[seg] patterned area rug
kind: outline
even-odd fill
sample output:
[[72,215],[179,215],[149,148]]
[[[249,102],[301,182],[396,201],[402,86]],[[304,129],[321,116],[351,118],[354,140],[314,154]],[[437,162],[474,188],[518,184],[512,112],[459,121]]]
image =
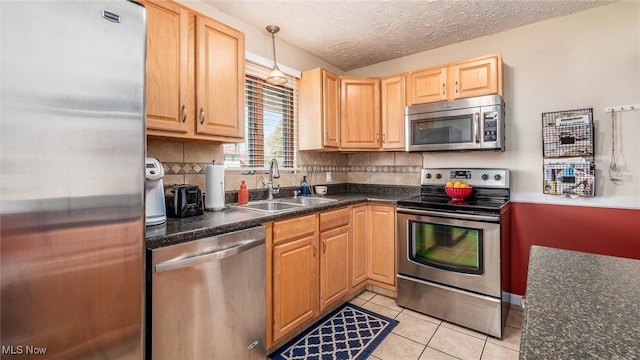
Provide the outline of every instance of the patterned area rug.
[[269,359],[276,360],[293,360],[297,359],[314,360],[346,360],[351,359],[355,360],[366,359],[399,322],[349,303],[345,303],[312,326],[307,330],[271,354]]

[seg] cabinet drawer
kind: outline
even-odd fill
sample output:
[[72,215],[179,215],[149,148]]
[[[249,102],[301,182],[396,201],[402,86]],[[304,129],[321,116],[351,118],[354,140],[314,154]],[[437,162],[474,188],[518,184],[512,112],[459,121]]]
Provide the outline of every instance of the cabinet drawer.
[[273,227],[273,243],[276,244],[299,238],[306,235],[313,234],[316,230],[316,214],[298,217],[292,219],[274,222]]
[[320,214],[320,230],[321,232],[342,226],[347,226],[350,222],[350,216],[351,212],[349,208],[342,208],[340,209],[324,212]]

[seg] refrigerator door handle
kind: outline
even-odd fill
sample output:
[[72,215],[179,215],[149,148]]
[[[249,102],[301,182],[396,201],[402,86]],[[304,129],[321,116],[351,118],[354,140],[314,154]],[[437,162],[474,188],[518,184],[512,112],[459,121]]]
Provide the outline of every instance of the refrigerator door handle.
[[155,266],[155,272],[156,274],[168,271],[175,270],[198,265],[210,262],[217,261],[233,256],[265,243],[264,237],[259,239],[254,239],[236,246],[231,247],[220,251],[205,253],[190,257],[167,261],[160,263]]

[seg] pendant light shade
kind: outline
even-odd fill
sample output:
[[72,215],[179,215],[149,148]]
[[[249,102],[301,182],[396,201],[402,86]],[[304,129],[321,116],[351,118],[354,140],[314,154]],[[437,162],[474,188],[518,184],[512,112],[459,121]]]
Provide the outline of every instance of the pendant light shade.
[[273,50],[273,55],[274,67],[266,80],[268,84],[269,83],[275,85],[282,85],[287,83],[287,79],[283,73],[280,70],[277,64],[276,58],[275,39],[274,33],[279,32],[280,28],[274,25],[267,25],[266,30],[271,34],[272,38]]

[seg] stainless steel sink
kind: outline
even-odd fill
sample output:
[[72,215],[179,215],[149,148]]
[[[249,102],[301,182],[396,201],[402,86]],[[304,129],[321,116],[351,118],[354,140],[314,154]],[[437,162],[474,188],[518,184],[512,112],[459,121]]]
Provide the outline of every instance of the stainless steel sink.
[[312,197],[299,197],[297,198],[285,198],[268,201],[258,201],[250,202],[245,205],[236,205],[237,208],[241,208],[263,212],[274,213],[296,209],[303,207],[323,204],[337,201],[336,199]]
[[299,197],[295,198],[290,198],[276,199],[279,201],[284,203],[293,204],[298,204],[304,206],[320,205],[323,204],[338,201],[335,199],[328,198],[312,197]]
[[295,204],[291,204],[279,202],[280,201],[263,201],[249,202],[249,204],[237,206],[240,208],[246,208],[246,209],[272,213],[277,212],[299,208],[303,205]]

